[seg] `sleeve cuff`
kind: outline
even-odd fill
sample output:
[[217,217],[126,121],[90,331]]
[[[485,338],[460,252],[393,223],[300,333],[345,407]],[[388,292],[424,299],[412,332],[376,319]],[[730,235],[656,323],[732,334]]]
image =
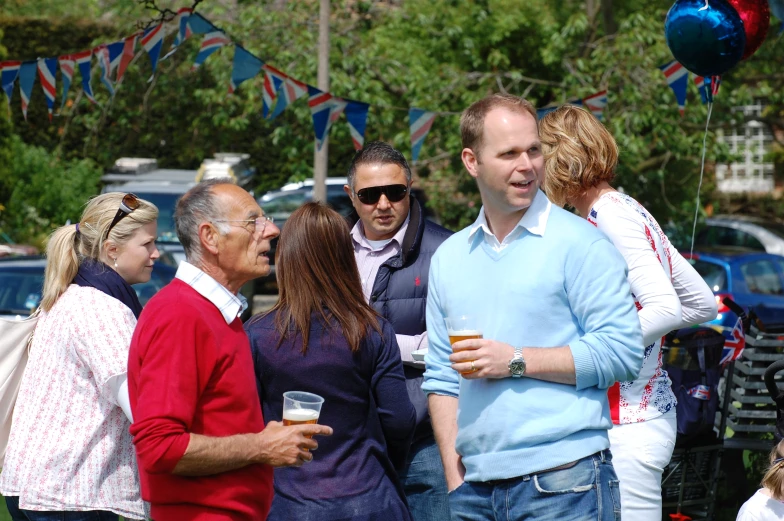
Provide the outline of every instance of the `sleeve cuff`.
[[569,345],[574,360],[576,387],[579,390],[590,387],[597,386],[599,382],[598,376],[592,356],[588,347],[583,341],[579,341]]

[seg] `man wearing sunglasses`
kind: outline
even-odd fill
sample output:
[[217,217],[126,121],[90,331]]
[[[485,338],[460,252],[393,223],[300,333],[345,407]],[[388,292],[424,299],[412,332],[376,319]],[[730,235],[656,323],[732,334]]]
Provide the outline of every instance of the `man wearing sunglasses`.
[[175,221],[177,233],[188,259],[180,264],[175,279],[148,302],[135,330],[128,360],[129,392],[134,421],[131,429],[137,454],[143,499],[151,503],[151,517],[157,521],[197,519],[266,519],[273,496],[272,467],[299,466],[311,460],[318,443],[311,436],[332,434],[329,427],[322,425],[283,426],[279,421],[264,424],[255,379],[248,339],[239,316],[247,304],[238,292],[243,283],[269,273],[269,244],[280,232],[248,192],[226,179],[212,179],[192,187],[177,203]]
[[429,418],[426,398],[421,389],[424,367],[413,360],[412,352],[428,348],[425,316],[430,258],[438,247],[452,232],[426,219],[421,205],[411,193],[412,174],[405,157],[390,145],[382,142],[369,142],[354,156],[348,174],[348,184],[343,188],[351,198],[356,214],[351,217],[354,249],[365,297],[374,308],[393,325],[399,345],[410,397],[417,410],[417,426],[405,469],[398,469],[414,521],[446,521],[450,519],[444,474]]

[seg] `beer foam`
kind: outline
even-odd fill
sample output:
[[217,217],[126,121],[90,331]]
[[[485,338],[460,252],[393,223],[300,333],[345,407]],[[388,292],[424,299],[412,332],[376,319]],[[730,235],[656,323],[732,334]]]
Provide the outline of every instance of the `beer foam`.
[[310,409],[291,409],[283,411],[283,419],[285,420],[301,422],[316,420],[318,420],[319,416],[319,411],[314,410]]
[[477,336],[482,337],[482,332],[478,330],[448,330],[448,336]]

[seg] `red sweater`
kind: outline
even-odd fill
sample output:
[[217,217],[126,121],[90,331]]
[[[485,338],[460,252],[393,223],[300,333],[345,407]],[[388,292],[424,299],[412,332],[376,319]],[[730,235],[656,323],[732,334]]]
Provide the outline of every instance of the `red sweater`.
[[131,428],[137,455],[143,498],[151,503],[151,517],[157,521],[265,520],[272,501],[272,468],[258,464],[211,476],[197,477],[178,476],[171,473],[189,445],[190,433],[218,437],[260,432],[264,427],[248,340],[240,320],[236,318],[229,326],[216,307],[181,280],[175,279],[147,303],[135,330],[129,352],[128,379],[130,400],[134,421]]

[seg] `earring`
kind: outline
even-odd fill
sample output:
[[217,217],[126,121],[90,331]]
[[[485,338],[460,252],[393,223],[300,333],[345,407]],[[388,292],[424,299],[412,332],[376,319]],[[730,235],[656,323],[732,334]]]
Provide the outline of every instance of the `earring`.
[[117,268],[118,266],[117,262],[117,258],[114,258],[114,267]]

